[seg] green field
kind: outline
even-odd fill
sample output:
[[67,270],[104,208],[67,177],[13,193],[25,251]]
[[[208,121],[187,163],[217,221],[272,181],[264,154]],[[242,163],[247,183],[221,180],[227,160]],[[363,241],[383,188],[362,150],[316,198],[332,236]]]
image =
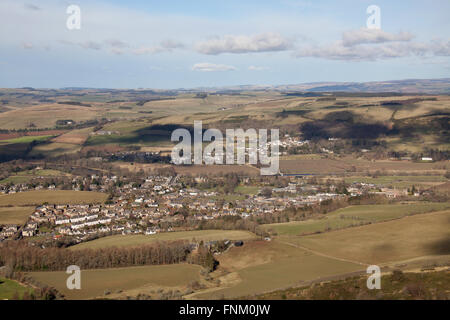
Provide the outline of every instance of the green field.
[[160,265],[119,268],[86,270],[81,270],[81,290],[71,290],[67,289],[66,283],[68,276],[65,271],[43,272],[32,272],[27,274],[39,282],[54,287],[64,295],[66,299],[89,299],[97,297],[109,297],[104,295],[105,291],[109,291],[112,294],[119,294],[119,291],[123,291],[122,296],[128,293],[136,295],[140,293],[161,288],[177,288],[181,289],[186,286],[192,281],[199,280],[201,267],[197,265],[185,264],[176,264],[172,265]]
[[11,175],[7,178],[0,181],[0,183],[13,183],[15,184],[26,183],[37,177],[42,177],[46,178],[67,175],[69,174],[67,174],[57,170],[45,169],[41,170],[31,170],[18,172]]
[[97,192],[77,191],[55,190],[40,190],[38,191],[32,191],[3,195],[0,196],[0,207],[15,206],[26,206],[41,205],[45,203],[54,204],[82,204],[103,203],[106,199],[108,194]]
[[28,218],[33,212],[35,208],[36,207],[0,207],[0,224],[21,224],[25,223]]
[[255,186],[248,186],[242,185],[235,188],[234,192],[242,194],[254,195],[257,194],[260,188],[261,187]]
[[4,140],[0,140],[0,144],[5,144],[24,143],[30,143],[34,141],[45,141],[55,136],[53,135],[45,135],[41,136],[24,136],[17,138]]
[[351,206],[326,214],[320,219],[315,219],[285,223],[269,224],[262,226],[267,230],[273,230],[279,235],[296,235],[309,234],[339,229],[383,221],[395,219],[410,215],[443,210],[450,208],[450,203],[423,203],[401,204],[379,205],[369,205]]
[[198,241],[229,240],[248,240],[257,238],[254,234],[246,231],[234,230],[202,230],[198,231],[166,232],[153,235],[117,235],[100,238],[92,241],[81,243],[75,246],[71,247],[71,249],[82,249],[89,248],[93,249],[116,246],[118,247],[129,246],[137,246],[150,243],[157,241],[193,240],[194,239]]
[[222,284],[220,288],[192,295],[195,299],[208,299],[233,298],[245,295],[250,295],[298,285],[305,281],[309,281],[314,279],[362,270],[362,266],[353,263],[320,256],[292,246],[275,241],[269,242],[257,241],[248,243],[241,247],[234,247],[222,256],[219,256],[220,264],[220,270],[226,270],[225,274],[219,278]]
[[363,263],[374,264],[387,263],[428,256],[450,255],[449,241],[450,237],[450,210],[410,216],[400,219],[379,223],[308,236],[279,236],[279,240],[327,255],[345,259],[352,259]]
[[7,300],[13,299],[13,298],[16,292],[17,293],[20,300],[22,298],[24,293],[29,292],[30,293],[34,291],[30,288],[24,286],[15,281],[3,278],[0,278],[0,300],[9,299]]

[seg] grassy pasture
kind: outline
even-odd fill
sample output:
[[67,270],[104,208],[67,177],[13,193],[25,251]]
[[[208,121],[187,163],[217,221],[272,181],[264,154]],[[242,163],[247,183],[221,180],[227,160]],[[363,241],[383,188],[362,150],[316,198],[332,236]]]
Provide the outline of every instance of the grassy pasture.
[[56,288],[59,291],[65,295],[66,299],[90,299],[98,297],[109,297],[104,295],[105,289],[115,294],[120,290],[124,291],[138,289],[139,292],[145,292],[146,290],[162,288],[180,288],[185,287],[192,281],[199,280],[201,267],[197,265],[183,264],[176,264],[172,265],[160,265],[118,268],[87,270],[81,270],[81,290],[71,290],[67,289],[66,282],[68,276],[65,271],[41,272],[33,272],[29,273],[30,276],[40,282]]
[[321,277],[331,276],[339,274],[353,272],[363,268],[350,262],[340,261],[316,255],[303,250],[275,241],[270,242],[258,241],[247,242],[243,247],[234,247],[224,254],[219,256],[220,268],[217,272],[226,271],[223,276],[219,276],[222,286],[212,291],[194,294],[193,298],[204,299],[217,299],[222,297],[229,298],[260,293],[288,287]]
[[241,185],[237,187],[236,187],[234,191],[234,192],[246,195],[252,195],[257,194],[260,188],[261,187],[255,186],[249,186]]
[[10,182],[15,184],[22,183],[26,183],[34,178],[39,177],[53,177],[67,175],[69,174],[67,174],[57,170],[27,170],[29,171],[24,171],[18,172],[0,181],[0,183],[6,183]]
[[43,203],[56,204],[83,204],[102,203],[107,199],[107,194],[98,192],[78,191],[56,190],[40,190],[36,191],[32,191],[16,193],[14,194],[0,195],[0,207],[15,206],[25,206],[42,205]]
[[100,110],[93,107],[88,107],[54,104],[42,104],[40,105],[27,107],[2,113],[0,113],[0,128],[5,129],[14,129],[27,128],[32,124],[37,128],[50,128],[55,126],[57,120],[70,119],[76,121],[82,121],[94,119],[100,116]]
[[30,143],[34,141],[40,142],[41,141],[45,141],[53,137],[53,135],[43,135],[41,136],[24,136],[16,138],[4,140],[0,140],[0,144],[5,144],[24,143]]
[[23,224],[33,212],[34,211],[34,207],[0,207],[0,224]]
[[291,236],[280,236],[282,240],[293,244],[302,246],[321,253],[341,258],[350,259],[372,264],[400,261],[423,256],[440,255],[450,255],[449,245],[450,233],[450,210],[437,212],[410,216],[400,219],[330,232],[319,234],[299,237]]
[[52,140],[54,142],[69,144],[83,145],[82,144],[89,138],[89,134],[93,131],[93,128],[83,128],[85,129],[81,129],[73,130],[57,137]]
[[167,232],[153,235],[116,235],[100,238],[92,241],[81,243],[75,246],[71,247],[71,249],[82,249],[89,248],[93,249],[116,246],[116,247],[131,246],[137,246],[151,243],[157,241],[193,240],[194,239],[198,241],[203,240],[203,241],[222,240],[228,239],[229,240],[248,240],[257,238],[254,234],[246,231],[234,230],[201,230],[197,231]]
[[41,154],[47,157],[55,157],[67,154],[79,152],[81,150],[81,146],[76,144],[70,143],[66,143],[52,142],[52,143],[41,145],[39,145],[33,148],[33,149],[30,153],[30,155],[37,155]]
[[312,219],[304,221],[299,221],[284,223],[262,225],[267,230],[273,229],[279,235],[291,235],[289,236],[308,234],[333,230],[341,229],[349,227],[401,218],[405,216],[416,214],[420,214],[428,212],[445,210],[450,208],[450,203],[414,203],[410,204],[371,205],[352,206],[334,211],[325,215],[320,219]]
[[24,286],[13,280],[2,278],[0,278],[0,300],[8,299],[7,300],[13,299],[13,298],[16,292],[17,293],[20,300],[22,298],[25,292],[31,293],[34,291],[30,288]]
[[444,161],[432,163],[419,163],[408,161],[398,161],[384,160],[372,161],[357,159],[349,157],[343,157],[345,158],[327,159],[307,159],[285,160],[280,160],[280,171],[284,173],[301,173],[322,174],[326,174],[350,172],[353,166],[357,172],[368,172],[385,171],[395,176],[396,173],[401,172],[409,172],[420,173],[431,172],[444,174],[445,172],[444,168],[449,166],[448,162]]

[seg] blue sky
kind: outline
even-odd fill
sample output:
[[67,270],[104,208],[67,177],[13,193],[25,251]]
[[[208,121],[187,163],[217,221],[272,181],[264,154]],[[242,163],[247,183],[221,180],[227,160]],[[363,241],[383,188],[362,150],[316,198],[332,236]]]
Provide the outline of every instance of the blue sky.
[[[121,88],[183,88],[256,84],[271,85],[326,81],[375,81],[414,78],[444,78],[450,75],[450,0],[418,1],[372,1],[358,0],[322,1],[318,0],[200,1],[129,1],[1,0],[0,5],[0,87],[22,87],[55,88],[71,86]],[[81,29],[68,31],[66,24],[69,15],[65,11],[69,5],[78,5],[81,11]],[[381,29],[367,29],[366,21],[369,16],[366,12],[368,5],[378,5],[381,13]]]

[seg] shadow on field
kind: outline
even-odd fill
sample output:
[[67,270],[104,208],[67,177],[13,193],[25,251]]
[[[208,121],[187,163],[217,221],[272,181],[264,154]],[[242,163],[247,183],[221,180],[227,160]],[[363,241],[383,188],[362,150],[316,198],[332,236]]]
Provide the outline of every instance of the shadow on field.
[[445,255],[450,254],[450,234],[444,238],[427,245],[427,249],[431,251],[433,255]]
[[[427,245],[427,249],[431,251],[433,253],[431,254],[441,255],[445,255],[450,254],[450,233],[448,233],[445,237],[439,240],[435,241],[430,244]],[[447,221],[446,225],[449,227],[448,229],[450,230],[450,216],[449,215]]]

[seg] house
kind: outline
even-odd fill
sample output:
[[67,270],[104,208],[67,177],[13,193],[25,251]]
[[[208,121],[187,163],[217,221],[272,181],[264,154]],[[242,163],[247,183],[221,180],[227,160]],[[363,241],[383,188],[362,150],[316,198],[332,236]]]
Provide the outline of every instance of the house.
[[70,223],[70,219],[66,217],[59,217],[61,218],[57,218],[55,221],[55,224],[58,225]]
[[26,228],[22,230],[22,236],[26,237],[30,237],[34,236],[35,232],[35,229],[30,228]]

